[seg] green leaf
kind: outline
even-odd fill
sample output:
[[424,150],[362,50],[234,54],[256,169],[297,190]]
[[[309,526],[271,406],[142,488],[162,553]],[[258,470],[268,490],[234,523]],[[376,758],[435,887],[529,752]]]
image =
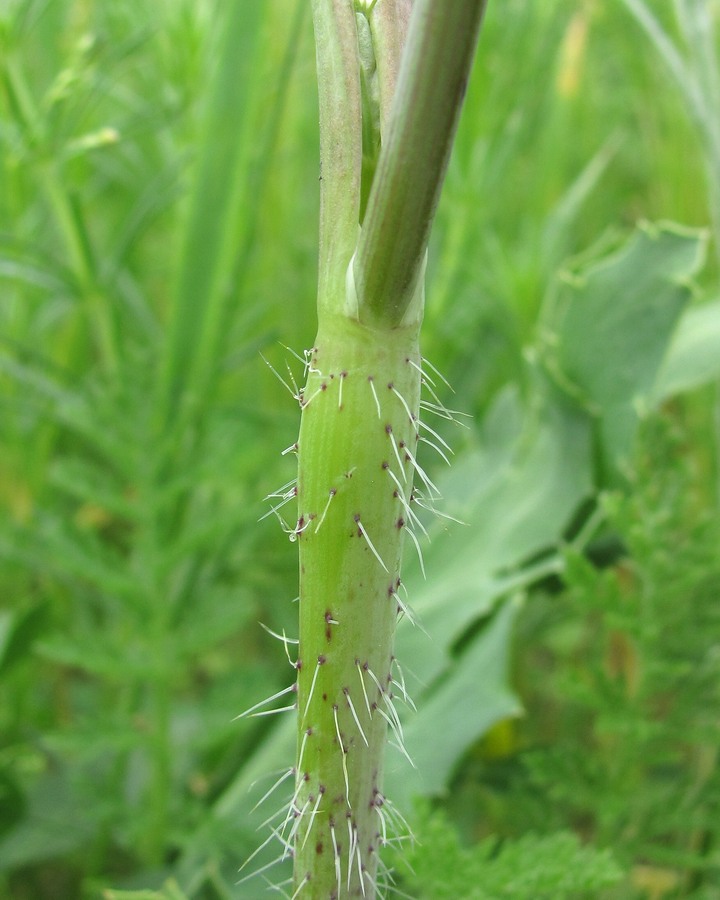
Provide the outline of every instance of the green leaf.
[[67,771],[60,774],[43,777],[37,781],[30,794],[27,813],[17,826],[0,841],[0,871],[22,866],[41,860],[46,860],[73,853],[95,837],[99,825],[97,811],[85,806],[82,817],[78,815],[78,798],[74,794]]
[[[517,594],[537,580],[560,570],[562,562],[552,549],[558,545],[570,519],[581,501],[592,494],[590,421],[541,382],[539,407],[529,413],[515,389],[506,389],[495,402],[484,423],[482,444],[465,452],[438,483],[445,500],[443,508],[469,525],[442,524],[433,534],[427,556],[428,582],[423,580],[416,568],[411,568],[406,579],[410,601],[421,627],[404,624],[399,629],[396,654],[419,712],[407,716],[406,747],[418,768],[414,773],[402,764],[396,778],[389,772],[390,797],[398,796],[405,807],[412,793],[435,794],[442,791],[459,757],[496,721],[520,713],[520,704],[507,683],[507,656],[517,604],[507,601],[477,636],[467,638],[474,625],[489,614],[501,598]],[[458,657],[456,647],[464,639],[466,647]]]
[[417,844],[398,861],[404,876],[408,867],[413,874],[403,877],[401,886],[418,900],[449,900],[460,897],[470,900],[561,900],[585,895],[598,896],[598,891],[618,883],[624,877],[610,851],[582,845],[576,836],[565,831],[541,836],[528,834],[518,840],[500,843],[492,837],[471,847],[463,847],[457,833],[442,813],[436,812],[429,816],[425,809],[421,814]]
[[222,37],[215,74],[204,118],[204,139],[200,150],[182,245],[175,302],[172,310],[165,360],[163,410],[165,424],[173,420],[183,391],[194,378],[194,389],[202,392],[216,368],[227,323],[227,312],[234,298],[230,283],[243,224],[238,218],[239,203],[246,188],[243,183],[247,170],[247,114],[253,67],[257,65],[256,40],[265,10],[264,4],[235,2],[225,5]]
[[8,769],[2,768],[0,772],[0,837],[10,832],[22,818],[25,812],[25,800],[23,792],[13,776],[12,772]]
[[720,377],[720,300],[688,310],[682,318],[675,333],[667,354],[659,371],[652,395],[655,404],[659,404],[673,395],[698,387]]
[[618,252],[569,274],[560,298],[550,365],[560,383],[598,419],[602,463],[611,479],[620,472],[630,456],[639,418],[649,407],[658,373],[680,315],[691,296],[689,280],[703,262],[706,242],[704,233],[669,225],[643,225]]
[[429,695],[423,697],[420,713],[411,717],[405,729],[405,746],[416,767],[410,771],[404,764],[400,771],[387,773],[388,794],[406,809],[413,794],[437,795],[443,792],[457,761],[464,751],[497,721],[521,713],[520,703],[507,684],[510,637],[513,623],[520,608],[518,599],[504,603],[480,635],[454,664],[446,680],[441,682]]
[[36,639],[43,633],[47,620],[47,607],[43,605],[37,605],[23,612],[13,611],[0,611],[0,676],[4,675],[14,666],[28,656]]
[[410,603],[423,629],[402,626],[398,635],[398,656],[428,684],[444,670],[452,646],[474,622],[488,614],[499,597],[518,591],[553,570],[554,562],[546,558],[523,568],[523,564],[556,546],[578,504],[592,493],[590,429],[588,419],[567,404],[546,402],[532,417],[523,406],[516,388],[507,388],[496,400],[484,422],[483,441],[460,456],[438,485],[445,499],[440,509],[467,523],[467,527],[444,522],[432,532],[429,547],[423,548],[429,580],[423,580],[417,566],[408,565],[406,579]]

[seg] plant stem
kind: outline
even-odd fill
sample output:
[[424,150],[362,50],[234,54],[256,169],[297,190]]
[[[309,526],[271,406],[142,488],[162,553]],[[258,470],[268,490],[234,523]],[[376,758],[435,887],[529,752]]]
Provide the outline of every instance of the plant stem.
[[416,292],[431,228],[465,91],[485,4],[484,0],[417,0],[413,11],[390,118],[388,133],[381,152],[354,264],[354,278],[362,320],[394,327],[401,322]]
[[148,816],[148,827],[147,842],[143,849],[145,858],[150,865],[161,865],[167,848],[169,816],[169,802],[171,794],[171,767],[170,706],[171,694],[164,666],[163,671],[157,682],[151,686],[152,733],[150,737],[150,750],[152,757],[152,778],[149,796],[150,809]]
[[412,7],[410,0],[398,0],[394,3],[381,2],[375,5],[369,18],[377,68],[379,110],[382,134],[387,134],[393,99],[395,95],[399,75],[402,50],[405,45]]
[[[295,896],[332,900],[342,897],[377,896],[378,855],[392,827],[382,789],[384,747],[388,726],[402,751],[402,730],[393,705],[393,647],[396,618],[406,609],[399,578],[404,534],[412,525],[413,475],[418,474],[431,496],[434,488],[416,462],[422,362],[418,342],[424,299],[422,273],[427,242],[484,7],[484,0],[417,0],[400,62],[409,9],[408,0],[377,0],[375,4],[337,0],[313,0],[320,103],[321,205],[317,338],[307,357],[308,381],[300,397],[302,416],[298,449],[298,521],[290,536],[300,549],[300,632],[297,687],[298,722],[295,794],[280,836],[295,856]],[[358,245],[363,174],[372,178],[367,211]],[[382,145],[375,173],[374,156],[378,124]],[[362,109],[365,116],[366,167],[363,173]]]
[[296,530],[300,551],[300,657],[298,677],[298,744],[296,812],[299,820],[295,859],[297,883],[312,883],[311,897],[338,897],[346,884],[349,897],[370,894],[384,831],[382,784],[383,757],[388,718],[394,722],[391,688],[395,623],[401,606],[400,562],[411,489],[420,387],[417,326],[378,333],[345,316],[325,317],[313,348],[299,440],[298,523]]
[[320,239],[318,289],[318,311],[342,303],[347,267],[354,251],[359,220],[362,153],[361,96],[357,34],[354,11],[349,0],[313,0],[313,16],[315,36],[319,99],[321,179],[320,212]]
[[116,373],[119,363],[118,335],[111,303],[99,284],[94,256],[89,236],[81,216],[66,187],[57,154],[46,133],[40,112],[29,88],[23,70],[9,51],[1,71],[10,106],[31,150],[38,154],[40,161],[41,184],[59,232],[64,241],[79,300],[84,305],[101,364],[106,373]]

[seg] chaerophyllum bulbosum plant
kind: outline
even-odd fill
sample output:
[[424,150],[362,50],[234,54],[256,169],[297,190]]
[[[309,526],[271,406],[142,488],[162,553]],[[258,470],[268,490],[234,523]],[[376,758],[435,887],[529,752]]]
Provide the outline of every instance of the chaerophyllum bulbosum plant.
[[444,441],[422,417],[424,411],[451,416],[435,399],[421,401],[421,386],[435,383],[418,348],[424,301],[423,275],[430,230],[475,49],[485,2],[476,0],[313,0],[320,108],[321,199],[317,337],[305,355],[306,385],[296,393],[301,409],[297,482],[280,491],[281,500],[297,501],[297,523],[287,530],[299,547],[300,582],[297,680],[286,691],[296,693],[297,747],[291,803],[268,839],[280,839],[283,857],[293,857],[292,898],[378,897],[383,873],[380,851],[403,821],[383,792],[383,757],[388,738],[403,747],[402,727],[393,700],[407,700],[402,672],[392,653],[397,617],[408,611],[400,572],[405,535],[418,544],[418,505],[431,508],[439,493],[418,462],[418,446],[425,441],[445,456]]

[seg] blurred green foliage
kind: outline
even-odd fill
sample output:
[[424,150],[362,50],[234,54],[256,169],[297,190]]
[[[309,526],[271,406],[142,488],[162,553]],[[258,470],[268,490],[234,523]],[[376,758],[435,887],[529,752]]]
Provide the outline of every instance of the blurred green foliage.
[[[255,828],[271,810],[250,810],[291,758],[292,730],[266,719],[232,721],[242,710],[289,683],[283,649],[257,625],[294,634],[296,560],[261,499],[294,475],[284,449],[297,438],[297,409],[259,355],[281,372],[313,338],[318,201],[316,98],[311,22],[304,0],[115,2],[84,0],[7,0],[0,10],[0,894],[14,900],[97,898],[122,890],[206,899],[265,896],[263,879],[236,887],[238,867],[259,842]],[[427,841],[413,855],[415,871],[451,872],[491,897],[504,867],[550,878],[557,859],[602,861],[592,896],[626,872],[607,896],[711,898],[720,890],[717,741],[718,401],[712,381],[720,376],[717,252],[700,271],[704,239],[691,229],[716,224],[711,125],[704,128],[671,66],[632,14],[639,3],[491,1],[431,247],[424,349],[456,390],[445,402],[474,416],[465,431],[431,423],[457,450],[451,470],[432,456],[423,463],[444,490],[448,513],[471,525],[433,524],[426,584],[411,563],[407,579],[411,601],[429,635],[406,626],[398,637],[398,655],[418,707],[405,726],[418,771],[389,756],[390,793],[411,820],[412,795],[425,794],[444,810],[411,821]],[[713,97],[717,5],[678,0],[673,11],[659,0],[650,7],[706,97]],[[638,220],[674,220],[689,228],[646,227],[625,241]],[[493,832],[506,843],[462,848]],[[687,26],[708,10],[706,31]]]
[[419,812],[419,843],[398,858],[398,871],[412,868],[403,887],[419,900],[450,900],[461,897],[471,900],[530,900],[576,898],[598,896],[602,889],[621,881],[622,873],[608,850],[598,851],[581,845],[577,837],[568,831],[542,836],[529,832],[515,842],[487,838],[470,849],[464,848],[451,824],[441,812],[437,811],[429,815],[426,809]]

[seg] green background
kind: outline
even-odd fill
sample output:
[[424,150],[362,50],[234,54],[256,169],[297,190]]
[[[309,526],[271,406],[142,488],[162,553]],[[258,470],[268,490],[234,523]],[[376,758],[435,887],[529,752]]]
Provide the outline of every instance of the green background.
[[[302,375],[298,354],[313,341],[318,217],[317,100],[311,18],[306,0],[118,0],[4,0],[0,16],[0,896],[20,900],[103,898],[105,891],[165,889],[164,897],[217,898],[267,896],[263,878],[237,885],[239,866],[267,834],[254,830],[282,801],[283,787],[255,813],[251,809],[291,760],[293,727],[287,717],[234,720],[244,709],[289,684],[284,648],[258,625],[296,635],[297,557],[262,499],[295,475],[286,449],[297,439],[298,408],[260,355],[287,381]],[[654,2],[656,44],[631,13],[638,0],[491,0],[431,243],[423,353],[453,385],[436,384],[444,404],[469,415],[465,428],[428,420],[456,450],[451,469],[430,452],[422,462],[445,493],[445,511],[468,525],[436,520],[425,556],[427,582],[409,558],[409,598],[425,630],[401,627],[397,652],[418,709],[405,720],[414,771],[390,748],[388,790],[422,842],[396,859],[398,886],[412,897],[720,897],[719,624],[720,308],[717,287],[720,166],[717,2]]]

